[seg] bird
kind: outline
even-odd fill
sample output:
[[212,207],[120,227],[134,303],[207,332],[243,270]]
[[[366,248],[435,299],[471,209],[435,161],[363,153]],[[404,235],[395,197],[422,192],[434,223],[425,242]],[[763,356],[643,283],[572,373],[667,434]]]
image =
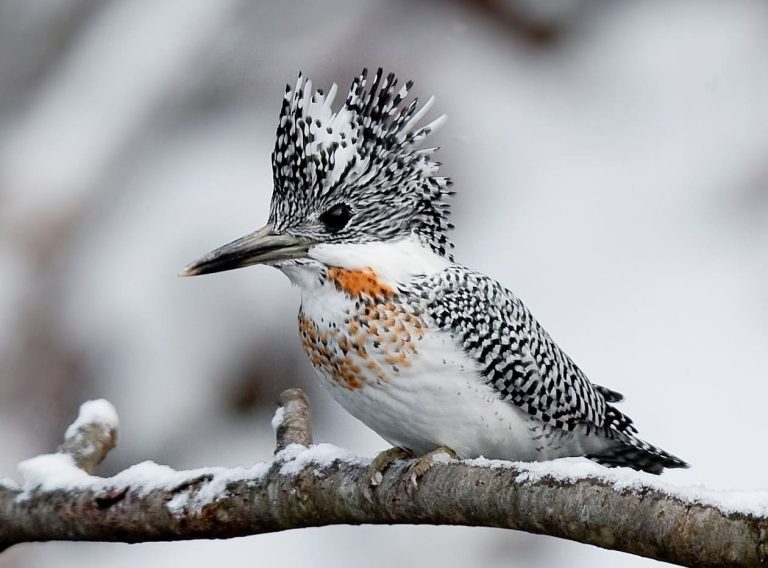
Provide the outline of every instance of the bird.
[[272,157],[273,187],[268,223],[262,228],[208,253],[182,270],[181,276],[194,276],[262,264],[280,269],[301,294],[298,324],[302,346],[322,383],[345,409],[393,446],[375,457],[373,478],[381,480],[381,471],[398,458],[414,457],[421,476],[442,452],[452,458],[485,458],[528,462],[580,456],[609,467],[626,467],[654,474],[689,464],[640,438],[633,421],[615,406],[624,396],[609,388],[594,384],[552,338],[515,294],[493,279],[453,260],[449,201],[454,194],[451,179],[439,175],[440,163],[433,158],[438,148],[422,144],[445,121],[445,114],[424,124],[435,97],[420,105],[418,97],[408,97],[414,82],[404,82],[379,68],[374,74],[364,69],[353,81],[342,105],[334,106],[336,83],[326,93],[300,72],[296,83],[285,87]]

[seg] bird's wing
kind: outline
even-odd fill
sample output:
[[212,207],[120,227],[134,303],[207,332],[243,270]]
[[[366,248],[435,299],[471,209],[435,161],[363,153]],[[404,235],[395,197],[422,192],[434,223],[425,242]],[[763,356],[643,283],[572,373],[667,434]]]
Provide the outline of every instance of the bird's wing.
[[409,291],[417,295],[425,311],[438,327],[450,334],[470,357],[479,363],[485,380],[506,400],[522,409],[532,416],[558,429],[573,430],[579,423],[630,434],[635,431],[630,419],[606,402],[621,400],[619,393],[592,384],[565,352],[560,349],[518,298],[491,278],[454,264],[440,273],[415,279],[409,285]]

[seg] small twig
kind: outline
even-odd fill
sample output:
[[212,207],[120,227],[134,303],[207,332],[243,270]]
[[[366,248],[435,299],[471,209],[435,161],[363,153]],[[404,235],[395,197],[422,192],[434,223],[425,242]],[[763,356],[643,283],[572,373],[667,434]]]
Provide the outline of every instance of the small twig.
[[77,467],[92,475],[97,466],[116,445],[117,435],[117,415],[112,405],[107,400],[92,400],[81,405],[78,418],[66,431],[64,441],[58,448],[56,452],[71,455]]
[[308,399],[302,389],[295,388],[285,390],[280,394],[278,411],[273,421],[276,433],[276,454],[291,444],[298,444],[307,447],[313,443],[311,423],[311,413]]

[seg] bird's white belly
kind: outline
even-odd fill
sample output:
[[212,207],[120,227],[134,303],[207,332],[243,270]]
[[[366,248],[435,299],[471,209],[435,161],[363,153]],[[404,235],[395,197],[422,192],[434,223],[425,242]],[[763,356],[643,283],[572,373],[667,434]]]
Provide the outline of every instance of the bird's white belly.
[[420,344],[419,353],[412,358],[410,367],[388,374],[388,380],[367,382],[360,390],[350,390],[325,377],[325,383],[330,386],[332,396],[351,413],[392,444],[410,449],[418,455],[441,446],[452,448],[460,457],[486,457],[504,459],[531,460],[542,455],[536,451],[533,425],[527,416],[510,403],[502,401],[492,389],[482,382],[472,361],[456,350],[449,337],[441,332],[428,332]]
[[329,310],[327,303],[303,302],[299,324],[304,348],[318,373],[334,398],[352,414],[392,444],[423,454],[440,446],[450,447],[461,457],[485,456],[491,458],[525,460],[539,459],[543,457],[537,424],[513,404],[501,400],[497,392],[483,382],[476,362],[467,357],[447,333],[430,327],[416,310],[389,302],[360,308],[335,296],[333,310]]

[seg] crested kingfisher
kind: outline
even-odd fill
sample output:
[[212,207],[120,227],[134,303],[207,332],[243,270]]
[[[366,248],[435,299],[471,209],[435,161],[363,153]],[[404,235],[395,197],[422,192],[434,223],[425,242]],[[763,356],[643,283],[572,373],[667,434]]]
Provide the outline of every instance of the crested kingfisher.
[[433,149],[421,145],[445,117],[421,124],[434,99],[421,106],[407,95],[413,83],[400,84],[396,76],[379,71],[369,76],[366,69],[354,80],[343,104],[335,109],[336,84],[326,94],[300,74],[295,86],[287,86],[282,103],[272,159],[274,185],[268,222],[263,228],[219,248],[187,266],[181,275],[201,275],[263,263],[280,269],[300,291],[299,330],[303,348],[324,385],[344,408],[394,446],[373,461],[383,467],[399,456],[433,456],[442,451],[459,458],[483,457],[522,461],[538,461],[579,455],[609,467],[622,466],[657,474],[668,468],[688,467],[684,461],[640,439],[632,420],[614,406],[623,395],[592,382],[541,326],[518,297],[496,281],[453,261],[449,236],[450,180],[439,175]]

